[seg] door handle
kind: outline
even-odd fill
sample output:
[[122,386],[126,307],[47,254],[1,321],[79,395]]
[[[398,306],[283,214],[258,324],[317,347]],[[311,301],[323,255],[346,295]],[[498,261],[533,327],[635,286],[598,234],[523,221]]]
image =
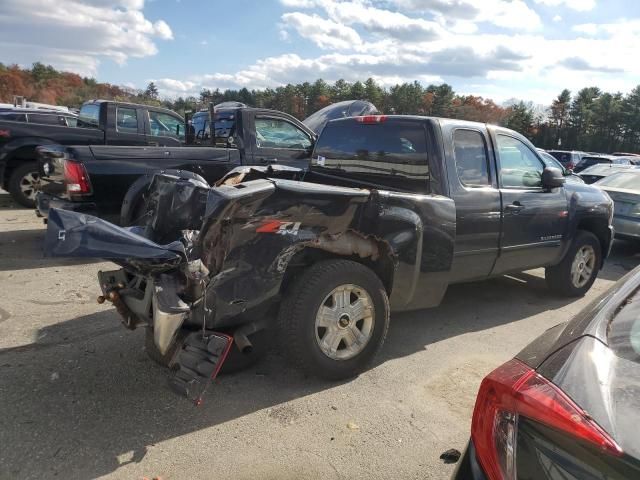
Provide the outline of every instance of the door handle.
[[273,159],[260,158],[260,160],[259,160],[261,164],[273,164],[277,163],[277,159],[273,158]]
[[519,203],[521,202],[516,201],[515,203],[509,204],[505,206],[505,210],[506,212],[510,212],[515,214],[519,213],[523,208],[524,210],[524,206]]

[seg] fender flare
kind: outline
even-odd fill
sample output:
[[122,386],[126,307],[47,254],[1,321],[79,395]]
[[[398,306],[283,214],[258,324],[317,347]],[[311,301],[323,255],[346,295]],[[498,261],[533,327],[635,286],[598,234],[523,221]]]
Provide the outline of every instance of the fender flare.
[[182,178],[192,179],[208,184],[204,178],[198,174],[187,170],[167,169],[145,174],[136,180],[129,188],[123,200],[120,215],[120,225],[123,226],[129,225],[133,218],[135,207],[149,188],[153,179],[156,174],[170,174],[178,176]]

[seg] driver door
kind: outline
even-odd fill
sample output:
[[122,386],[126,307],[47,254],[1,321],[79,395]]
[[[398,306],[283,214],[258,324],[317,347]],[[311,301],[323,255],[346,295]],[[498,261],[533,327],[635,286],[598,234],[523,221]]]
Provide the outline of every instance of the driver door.
[[253,154],[254,164],[263,165],[276,164],[302,168],[306,167],[311,152],[312,140],[308,134],[287,119],[275,116],[263,115],[256,115],[254,119],[255,131],[255,142]]
[[496,133],[495,140],[498,162],[499,186],[502,202],[502,232],[500,246],[500,253],[492,273],[497,274],[537,267],[554,263],[560,255],[568,227],[568,201],[564,187],[549,189],[543,188],[542,183],[543,162],[531,148],[519,139],[506,133]]

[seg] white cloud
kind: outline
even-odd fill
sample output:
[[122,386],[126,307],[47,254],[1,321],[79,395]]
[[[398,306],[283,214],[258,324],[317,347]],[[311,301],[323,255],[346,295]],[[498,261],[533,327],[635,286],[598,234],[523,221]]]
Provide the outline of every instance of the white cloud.
[[440,23],[451,25],[461,22],[473,23],[486,22],[506,29],[534,31],[542,25],[541,20],[537,13],[526,4],[524,0],[393,0],[394,4],[405,11],[421,13],[426,12],[434,14]]
[[[635,47],[640,41],[640,20],[627,20],[613,23],[576,25],[561,38],[546,38],[540,17],[524,2],[519,0],[338,0],[281,0],[282,4],[314,9],[310,11],[290,11],[283,15],[279,27],[283,40],[292,45],[300,38],[308,39],[324,52],[303,56],[291,53],[259,59],[242,69],[189,77],[178,84],[157,82],[162,92],[196,93],[202,88],[257,88],[272,87],[322,78],[329,82],[342,78],[348,81],[362,80],[371,77],[385,85],[417,80],[426,84],[446,81],[455,85],[482,85],[464,93],[482,92],[499,100],[517,96],[547,103],[565,87],[576,90],[588,84],[596,84],[616,90],[626,88],[640,76],[640,64],[627,60],[635,57]],[[523,25],[531,27],[514,32],[510,29]],[[505,28],[486,28],[488,23]],[[552,21],[561,21],[559,14]]]
[[554,7],[563,6],[578,11],[589,11],[595,8],[596,4],[596,0],[535,0],[536,3]]
[[301,37],[306,38],[312,41],[319,47],[325,49],[348,49],[357,47],[362,41],[358,33],[353,29],[345,25],[321,17],[315,14],[309,15],[297,12],[283,14],[282,20],[286,26],[294,28]]
[[557,23],[558,22],[562,21],[562,17],[559,15],[555,15],[552,20],[552,21]]
[[598,25],[597,25],[593,23],[587,23],[589,24],[584,24],[574,25],[572,28],[573,31],[590,35],[594,35],[598,33],[598,29],[599,29]]
[[55,2],[48,0],[1,0],[0,5],[0,47],[3,52],[3,61],[23,64],[35,61],[50,63],[59,68],[69,69],[83,74],[94,75],[101,58],[109,58],[122,64],[130,57],[142,57],[157,54],[157,48],[153,39],[169,40],[173,38],[172,30],[164,20],[152,22],[143,15],[144,0],[68,0]]
[[282,5],[286,7],[297,8],[311,8],[315,6],[316,2],[313,0],[280,0]]

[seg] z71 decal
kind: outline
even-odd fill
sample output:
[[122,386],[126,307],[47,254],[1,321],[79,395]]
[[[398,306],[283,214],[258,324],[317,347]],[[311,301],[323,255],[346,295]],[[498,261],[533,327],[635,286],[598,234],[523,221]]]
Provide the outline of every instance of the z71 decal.
[[256,233],[272,233],[284,235],[290,234],[291,235],[297,235],[301,225],[301,222],[290,222],[275,220],[270,220],[264,222],[261,226],[256,229]]

